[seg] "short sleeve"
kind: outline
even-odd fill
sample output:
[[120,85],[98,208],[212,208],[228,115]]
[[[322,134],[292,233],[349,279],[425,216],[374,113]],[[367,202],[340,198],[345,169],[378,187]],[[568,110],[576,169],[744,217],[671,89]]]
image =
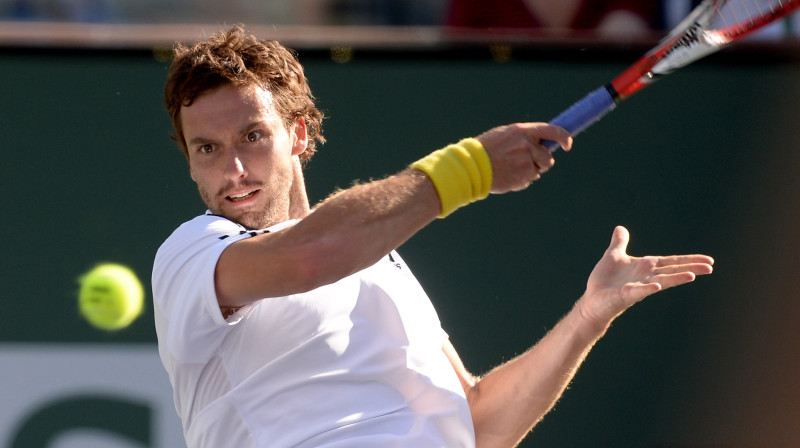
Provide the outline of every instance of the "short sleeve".
[[184,362],[204,362],[212,356],[221,340],[220,334],[226,331],[240,319],[244,312],[237,313],[226,321],[220,312],[215,290],[214,274],[219,257],[228,246],[254,234],[237,224],[222,217],[205,214],[182,225],[159,248],[154,263],[152,279],[155,321],[159,340],[163,340],[170,355]]

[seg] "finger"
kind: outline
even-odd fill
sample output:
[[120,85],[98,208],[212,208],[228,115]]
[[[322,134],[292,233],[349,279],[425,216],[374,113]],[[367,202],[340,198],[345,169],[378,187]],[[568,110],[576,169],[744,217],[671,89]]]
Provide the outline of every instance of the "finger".
[[624,286],[621,292],[624,299],[629,302],[639,301],[650,295],[651,295],[664,289],[660,283],[654,282],[655,283],[641,284],[628,284]]
[[638,283],[631,283],[624,286],[622,291],[623,295],[633,300],[641,300],[648,296],[657,292],[694,281],[696,277],[694,273],[690,272],[682,272],[674,274],[667,274],[655,275],[648,277],[645,281]]
[[626,252],[630,237],[629,231],[625,227],[621,226],[617,226],[613,231],[611,241],[608,250],[611,251],[619,251],[624,254]]
[[686,264],[702,263],[710,265],[713,265],[715,261],[712,257],[701,254],[691,254],[689,255],[683,255],[663,256],[659,257],[658,266],[664,266]]
[[677,274],[677,273],[690,272],[696,275],[703,275],[713,273],[713,266],[707,263],[699,262],[697,263],[690,263],[658,267],[653,271],[654,275]]
[[546,123],[525,123],[524,126],[529,137],[537,144],[542,140],[550,140],[558,142],[561,147],[566,151],[568,151],[572,148],[573,139],[569,132],[565,129],[559,126]]
[[555,160],[551,152],[543,146],[536,144],[531,152],[531,159],[535,168],[539,174],[545,174],[555,164]]
[[559,142],[562,148],[565,152],[569,152],[571,150],[573,143],[573,137],[568,133],[566,138],[563,142]]
[[681,273],[669,274],[660,274],[652,277],[650,281],[661,285],[662,289],[666,289],[691,282],[695,280],[696,276],[693,272],[679,272]]

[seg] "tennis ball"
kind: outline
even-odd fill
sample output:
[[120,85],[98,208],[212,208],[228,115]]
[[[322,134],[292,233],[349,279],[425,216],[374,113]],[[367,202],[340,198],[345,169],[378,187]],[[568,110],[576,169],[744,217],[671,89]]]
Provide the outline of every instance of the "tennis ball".
[[109,331],[118,330],[128,326],[141,314],[143,307],[144,291],[141,283],[133,271],[127,267],[119,264],[109,263],[103,263],[98,265],[84,275],[79,278],[80,287],[78,299],[79,310],[82,316],[90,323],[100,329]]

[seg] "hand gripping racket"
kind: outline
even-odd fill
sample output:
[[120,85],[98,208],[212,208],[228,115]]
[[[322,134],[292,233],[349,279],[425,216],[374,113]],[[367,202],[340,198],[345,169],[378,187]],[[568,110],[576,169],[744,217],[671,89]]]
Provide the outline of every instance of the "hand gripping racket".
[[[800,0],[704,0],[689,15],[652,49],[608,84],[593,91],[556,117],[550,122],[568,130],[574,137],[611,111],[623,100],[662,77],[703,57],[717,51],[764,26],[789,14],[800,6]],[[553,152],[560,146],[554,141],[544,140],[540,142]]]

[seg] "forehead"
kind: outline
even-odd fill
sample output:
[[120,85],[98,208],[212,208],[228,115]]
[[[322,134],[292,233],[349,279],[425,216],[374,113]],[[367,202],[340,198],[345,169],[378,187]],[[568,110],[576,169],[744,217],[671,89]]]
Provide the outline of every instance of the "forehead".
[[184,132],[188,134],[196,127],[203,129],[242,122],[269,121],[279,120],[273,96],[270,92],[257,85],[237,86],[225,84],[199,95],[190,106],[182,106],[180,112],[181,120]]

